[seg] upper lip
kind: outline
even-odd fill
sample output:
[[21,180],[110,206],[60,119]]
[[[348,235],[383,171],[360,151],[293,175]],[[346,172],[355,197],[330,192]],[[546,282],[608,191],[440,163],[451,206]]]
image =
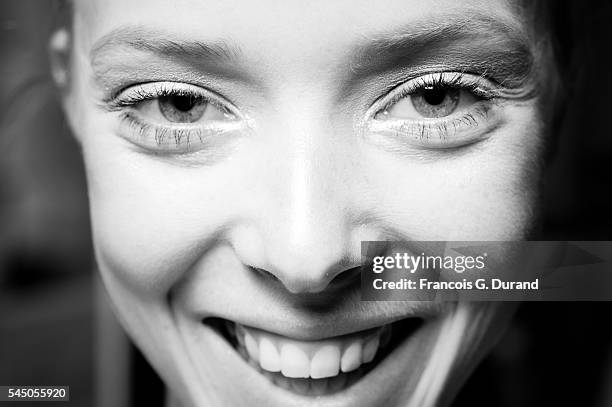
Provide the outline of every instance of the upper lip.
[[306,316],[296,315],[283,318],[275,318],[270,315],[266,318],[256,319],[247,315],[211,315],[201,319],[205,322],[207,318],[220,318],[246,326],[269,332],[292,339],[306,341],[313,341],[329,339],[368,330],[396,322],[408,318],[428,319],[439,313],[439,304],[432,303],[413,303],[411,309],[389,309],[384,313],[372,314],[368,312],[353,314],[310,315]]

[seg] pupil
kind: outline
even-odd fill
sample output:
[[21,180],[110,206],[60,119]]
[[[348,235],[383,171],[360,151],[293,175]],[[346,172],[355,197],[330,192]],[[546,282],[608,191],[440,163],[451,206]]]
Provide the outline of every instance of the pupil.
[[448,93],[447,89],[438,88],[432,87],[426,87],[423,91],[422,95],[424,99],[428,104],[433,105],[438,105],[442,103],[446,98]]
[[194,108],[195,102],[194,98],[193,98],[189,96],[172,96],[171,98],[171,102],[174,107],[178,110],[184,112],[186,112]]

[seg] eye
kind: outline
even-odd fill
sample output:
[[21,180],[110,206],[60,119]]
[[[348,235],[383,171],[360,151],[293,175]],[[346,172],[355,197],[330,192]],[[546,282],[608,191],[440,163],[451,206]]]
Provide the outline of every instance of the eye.
[[467,109],[482,99],[478,97],[473,93],[467,90],[444,84],[434,84],[420,87],[396,101],[379,113],[378,119],[392,118],[397,119],[423,119],[442,118]]
[[228,139],[245,129],[245,121],[232,104],[220,95],[201,87],[185,83],[171,82],[152,82],[130,86],[109,102],[109,111],[120,111],[121,135],[142,148],[158,153],[180,154],[194,152],[207,148],[214,143],[223,143],[222,139]]
[[166,96],[158,98],[157,103],[158,107],[164,118],[172,122],[177,122],[190,123],[195,122],[202,118],[207,111],[214,110],[209,108],[210,107],[209,103],[201,98],[190,95],[186,96],[174,95],[172,96]]
[[387,111],[389,115],[399,118],[434,118],[445,117],[458,111],[463,110],[479,100],[474,95],[469,92],[464,90],[438,86],[427,86],[411,94],[409,98],[403,98],[390,108]]
[[142,119],[161,124],[167,123],[188,124],[203,122],[234,120],[235,116],[219,101],[214,100],[212,96],[207,95],[203,90],[199,90],[194,86],[175,85],[157,85],[150,87],[140,87],[127,94],[121,103],[130,106],[139,113]]
[[494,107],[503,94],[502,88],[484,77],[466,73],[448,72],[421,75],[403,83],[378,100],[370,109],[368,115],[371,119],[368,127],[372,134],[385,135],[387,142],[420,148],[453,148],[469,144],[484,139],[495,122]]

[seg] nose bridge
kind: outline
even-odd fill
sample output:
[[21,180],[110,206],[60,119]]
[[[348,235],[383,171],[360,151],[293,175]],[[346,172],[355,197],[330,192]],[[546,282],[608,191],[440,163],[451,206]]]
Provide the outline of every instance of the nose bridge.
[[[334,136],[332,126],[325,120],[318,120],[313,116],[305,114],[287,121],[276,136],[284,139],[285,153],[279,160],[278,176],[273,176],[272,182],[281,182],[273,190],[283,196],[271,197],[271,210],[267,211],[262,221],[266,224],[263,240],[266,262],[265,269],[272,273],[292,292],[315,292],[323,290],[337,274],[353,266],[350,259],[356,257],[351,251],[351,223],[347,204],[350,200],[351,188],[344,175],[349,164],[349,155],[336,150],[342,149]],[[283,171],[286,176],[280,176]]]
[[338,201],[341,197],[341,191],[335,190],[334,185],[337,181],[337,173],[333,167],[340,164],[332,159],[333,154],[325,146],[321,146],[318,140],[319,136],[313,136],[312,138],[296,140],[297,144],[289,166],[290,175],[287,187],[287,237],[290,244],[297,247],[302,246],[306,247],[324,238],[323,230],[327,229],[328,233],[339,232],[342,227],[342,214],[335,213],[338,207]]

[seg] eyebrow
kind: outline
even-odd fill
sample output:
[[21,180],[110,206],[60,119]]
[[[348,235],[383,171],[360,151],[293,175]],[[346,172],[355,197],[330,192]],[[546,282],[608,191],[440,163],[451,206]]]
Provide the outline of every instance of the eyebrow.
[[[385,33],[362,37],[349,56],[348,69],[342,88],[341,95],[361,86],[366,79],[383,77],[391,72],[417,72],[421,70],[452,70],[484,75],[510,88],[522,86],[532,75],[535,58],[534,49],[519,21],[506,17],[496,17],[474,11],[469,13],[429,16]],[[141,26],[123,26],[113,30],[96,41],[90,52],[90,61],[96,78],[103,83],[105,74],[126,66],[125,55],[136,50],[151,54],[166,62],[193,67],[197,73],[250,83],[255,82],[254,73],[246,70],[241,62],[243,53],[237,44],[221,40],[205,41],[176,39],[168,33]],[[156,70],[152,67],[143,66],[139,72]],[[406,74],[398,76],[400,82],[406,80]],[[122,71],[115,74],[124,75]]]
[[98,56],[108,50],[118,46],[122,46],[169,56],[181,56],[187,53],[193,53],[201,57],[207,57],[225,60],[233,60],[240,54],[240,50],[236,46],[231,46],[222,41],[210,43],[205,43],[197,41],[184,42],[180,42],[169,39],[170,35],[163,35],[163,33],[155,31],[138,26],[126,26],[117,28],[106,34],[97,41],[92,48],[90,55],[92,61]]
[[434,67],[454,68],[461,71],[489,75],[502,84],[509,86],[519,86],[528,79],[532,72],[535,60],[533,47],[524,31],[517,22],[471,12],[469,18],[464,16],[442,15],[426,21],[413,23],[408,28],[402,28],[371,38],[365,38],[361,46],[356,47],[350,62],[351,77],[350,82],[354,84],[367,78],[404,67],[414,68],[420,66],[425,68]]
[[236,44],[220,41],[203,42],[195,40],[175,40],[170,34],[140,26],[122,26],[111,31],[95,42],[89,54],[90,62],[97,77],[109,67],[108,61],[114,56],[121,56],[120,61],[124,61],[126,53],[137,51],[152,54],[163,60],[193,66],[198,70],[203,70],[210,74],[223,76],[232,79],[242,79],[247,80],[245,72],[236,69],[238,60],[243,56],[240,49]]

